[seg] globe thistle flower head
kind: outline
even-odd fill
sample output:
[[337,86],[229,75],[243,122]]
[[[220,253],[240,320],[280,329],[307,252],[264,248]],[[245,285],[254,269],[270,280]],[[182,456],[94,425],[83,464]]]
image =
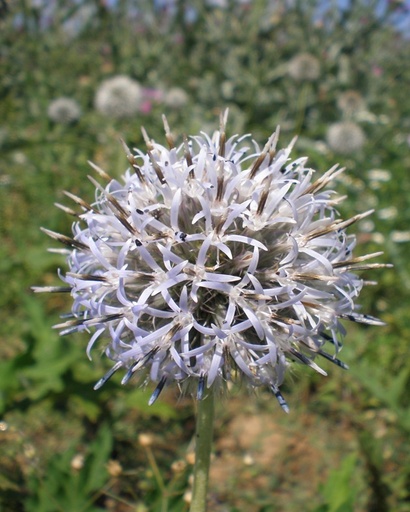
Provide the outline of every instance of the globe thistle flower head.
[[359,151],[363,146],[365,142],[365,134],[359,125],[351,121],[343,121],[334,123],[329,126],[326,136],[329,147],[336,153],[347,155],[353,152]]
[[131,117],[137,113],[144,98],[143,90],[138,82],[125,75],[118,75],[103,81],[97,90],[95,98],[95,108],[101,113],[106,116],[118,119]]
[[290,60],[288,64],[288,75],[296,81],[302,82],[303,81],[314,81],[318,79],[320,75],[320,63],[318,59],[313,55],[309,53],[299,53]]
[[289,408],[279,389],[290,364],[301,363],[325,375],[314,359],[322,357],[346,369],[338,357],[344,331],[341,319],[378,325],[383,322],[358,312],[355,301],[364,283],[355,271],[380,266],[366,261],[380,253],[354,258],[355,237],[346,233],[346,228],[370,213],[359,214],[347,220],[339,219],[336,207],[339,201],[328,185],[343,169],[333,168],[314,181],[314,170],[306,167],[306,158],[289,159],[294,141],[284,149],[276,150],[279,132],[275,132],[262,149],[247,136],[226,138],[226,112],[221,118],[220,129],[211,136],[204,133],[186,140],[177,147],[164,117],[167,147],[150,140],[144,131],[147,150],[131,150],[123,143],[130,167],[118,181],[93,164],[94,168],[107,183],[104,187],[90,177],[98,192],[93,205],[67,192],[67,196],[82,208],[80,213],[59,204],[63,210],[77,216],[72,238],[44,229],[49,236],[65,244],[69,271],[60,276],[66,286],[38,288],[34,291],[69,292],[73,299],[71,318],[56,326],[62,335],[85,331],[91,335],[87,349],[88,356],[98,343],[115,365],[95,386],[100,388],[116,371],[123,371],[123,385],[138,374],[142,381],[157,383],[149,403],[154,403],[163,388],[174,382],[200,399],[209,387],[223,387],[226,382],[242,380],[251,388],[268,386],[286,412]]
[[364,110],[365,106],[365,102],[362,95],[358,91],[352,90],[348,90],[343,92],[338,96],[337,101],[337,105],[338,107],[346,117],[351,117],[355,114]]
[[180,109],[186,105],[188,101],[188,96],[186,92],[182,88],[178,87],[173,87],[166,92],[164,96],[164,103],[168,106],[176,109]]
[[81,116],[81,109],[78,103],[73,99],[66,97],[61,97],[52,101],[49,105],[47,111],[48,116],[50,120],[56,123],[61,124],[70,124],[78,120]]

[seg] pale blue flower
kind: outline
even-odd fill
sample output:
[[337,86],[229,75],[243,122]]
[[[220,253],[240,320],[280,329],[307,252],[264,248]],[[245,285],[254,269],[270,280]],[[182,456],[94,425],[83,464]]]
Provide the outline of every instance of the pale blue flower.
[[56,326],[64,334],[86,331],[90,336],[86,354],[98,343],[115,365],[95,386],[100,387],[118,370],[124,371],[123,384],[138,375],[141,383],[153,381],[157,386],[149,403],[155,401],[162,389],[174,382],[201,397],[209,386],[223,387],[229,381],[242,380],[252,388],[263,386],[270,388],[284,409],[289,409],[279,390],[289,364],[304,363],[325,376],[325,372],[316,362],[318,355],[346,369],[338,357],[344,333],[343,320],[379,325],[382,321],[358,312],[355,302],[364,284],[357,271],[383,265],[366,263],[380,253],[357,257],[352,254],[357,240],[346,229],[370,213],[359,214],[347,220],[340,219],[336,207],[341,200],[327,185],[344,170],[334,167],[318,178],[303,158],[291,161],[290,154],[294,141],[286,148],[277,150],[278,130],[261,149],[249,136],[225,138],[226,116],[221,118],[221,128],[211,136],[203,133],[176,147],[165,119],[167,148],[145,137],[148,149],[131,151],[125,146],[130,167],[118,181],[92,165],[108,183],[103,187],[92,179],[97,191],[96,201],[90,204],[71,194],[67,194],[81,209],[70,238],[44,229],[49,235],[65,244],[69,271],[60,275],[66,286],[39,288],[35,291],[68,291],[73,299],[72,318]]

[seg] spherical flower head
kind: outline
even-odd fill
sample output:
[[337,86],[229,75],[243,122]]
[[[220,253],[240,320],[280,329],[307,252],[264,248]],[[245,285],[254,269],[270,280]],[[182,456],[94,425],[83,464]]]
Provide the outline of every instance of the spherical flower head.
[[[339,200],[327,186],[343,170],[334,167],[314,181],[314,171],[306,166],[306,158],[290,161],[291,145],[276,152],[277,130],[262,149],[247,136],[227,138],[225,132],[226,114],[221,117],[220,129],[211,135],[194,136],[176,148],[165,117],[167,148],[151,140],[145,135],[147,151],[137,150],[133,153],[124,145],[130,166],[120,180],[112,179],[97,166],[92,165],[107,182],[105,188],[91,178],[97,189],[96,201],[90,204],[70,193],[65,193],[83,209],[73,227],[73,238],[43,230],[67,246],[69,271],[60,276],[67,286],[39,288],[35,291],[69,291],[73,297],[72,318],[56,326],[64,334],[86,331],[91,334],[86,354],[98,343],[115,365],[95,386],[100,387],[118,370],[124,371],[123,384],[138,374],[143,382],[153,381],[157,385],[149,403],[154,402],[163,388],[173,382],[202,398],[210,386],[221,388],[229,381],[243,380],[251,388],[268,386],[286,411],[287,405],[279,390],[289,364],[302,363],[325,375],[314,359],[319,356],[345,368],[337,356],[344,331],[341,319],[380,325],[377,319],[358,313],[355,301],[364,283],[354,271],[377,266],[364,261],[376,255],[353,257],[355,238],[345,230],[370,212],[341,221],[335,208]],[[61,206],[67,213],[76,214],[72,209]]]
[[346,90],[339,95],[337,99],[337,105],[340,110],[348,117],[353,115],[365,109],[365,102],[362,95],[358,91],[352,90]]
[[104,80],[99,87],[96,93],[95,100],[95,106],[97,110],[106,116],[119,119],[124,118],[131,117],[138,112],[143,99],[143,90],[138,82],[127,76],[119,75],[108,79]]
[[81,109],[78,103],[73,99],[66,97],[61,97],[54,100],[49,104],[47,112],[48,116],[50,120],[56,123],[63,124],[70,124],[76,121],[80,118],[81,114]]
[[365,142],[365,135],[360,126],[353,122],[349,121],[340,121],[329,126],[326,136],[329,147],[335,152],[340,154],[347,155],[353,152],[359,151],[363,146]]
[[292,58],[288,64],[288,75],[296,81],[314,81],[318,79],[320,75],[320,63],[318,59],[313,55],[308,53],[301,53],[296,55]]
[[188,100],[188,96],[186,92],[182,88],[178,87],[173,87],[166,92],[164,96],[164,104],[172,108],[179,109],[183,107],[187,104]]

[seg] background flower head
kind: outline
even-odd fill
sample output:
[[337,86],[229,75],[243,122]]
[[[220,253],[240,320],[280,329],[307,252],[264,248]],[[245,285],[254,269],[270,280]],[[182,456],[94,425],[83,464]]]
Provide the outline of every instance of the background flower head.
[[124,118],[131,117],[137,113],[143,100],[143,90],[138,82],[125,75],[120,75],[107,79],[102,82],[97,90],[95,98],[95,106],[98,111],[107,116],[115,118]]
[[335,152],[341,154],[348,154],[360,150],[363,146],[365,142],[365,135],[360,126],[353,122],[349,121],[342,121],[330,125],[327,131],[326,137],[329,147]]
[[299,81],[314,81],[318,79],[320,75],[320,63],[318,59],[313,55],[309,53],[299,53],[290,60],[288,64],[288,73],[294,80]]
[[350,117],[356,113],[364,110],[365,106],[365,102],[363,97],[358,91],[354,90],[346,90],[339,95],[337,99],[337,105],[344,115]]
[[169,106],[176,109],[180,109],[186,105],[188,101],[188,96],[186,92],[182,88],[178,87],[173,87],[167,91],[164,95],[164,101],[165,105]]
[[[314,359],[320,356],[346,368],[337,357],[344,331],[340,319],[376,324],[379,320],[358,313],[354,302],[364,284],[353,269],[366,267],[363,261],[373,256],[354,258],[355,237],[346,233],[346,228],[367,214],[341,221],[335,208],[339,200],[326,185],[342,171],[334,167],[316,180],[304,157],[290,162],[291,145],[276,152],[278,130],[261,149],[247,137],[226,138],[224,116],[220,129],[211,135],[196,136],[176,147],[165,119],[167,148],[146,137],[147,151],[126,152],[131,166],[119,181],[110,178],[103,170],[93,166],[109,182],[105,188],[92,179],[97,189],[97,201],[91,205],[72,194],[68,194],[83,210],[73,228],[73,239],[45,229],[47,234],[67,245],[69,271],[61,277],[68,287],[47,289],[69,291],[73,298],[72,319],[56,326],[64,333],[93,331],[86,353],[99,341],[115,364],[96,386],[100,388],[116,370],[124,370],[123,384],[136,375],[158,383],[150,402],[154,401],[166,385],[176,382],[190,390],[194,387],[200,399],[208,386],[224,386],[227,381],[241,379],[251,387],[268,386],[286,411],[287,406],[279,390],[290,362],[300,362],[325,375]],[[331,345],[332,355],[324,345]]]
[[77,101],[71,98],[65,97],[61,97],[54,100],[50,103],[48,107],[47,112],[49,119],[56,123],[63,124],[68,124],[72,123],[76,121],[80,118],[81,114],[81,109]]

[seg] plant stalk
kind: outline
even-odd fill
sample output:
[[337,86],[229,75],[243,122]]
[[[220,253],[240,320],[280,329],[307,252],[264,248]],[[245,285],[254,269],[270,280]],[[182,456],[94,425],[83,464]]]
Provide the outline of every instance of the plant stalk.
[[214,413],[214,394],[212,386],[205,397],[197,402],[198,406],[197,413],[196,425],[194,478],[192,499],[190,508],[190,512],[206,512],[207,495],[211,455],[213,435]]

